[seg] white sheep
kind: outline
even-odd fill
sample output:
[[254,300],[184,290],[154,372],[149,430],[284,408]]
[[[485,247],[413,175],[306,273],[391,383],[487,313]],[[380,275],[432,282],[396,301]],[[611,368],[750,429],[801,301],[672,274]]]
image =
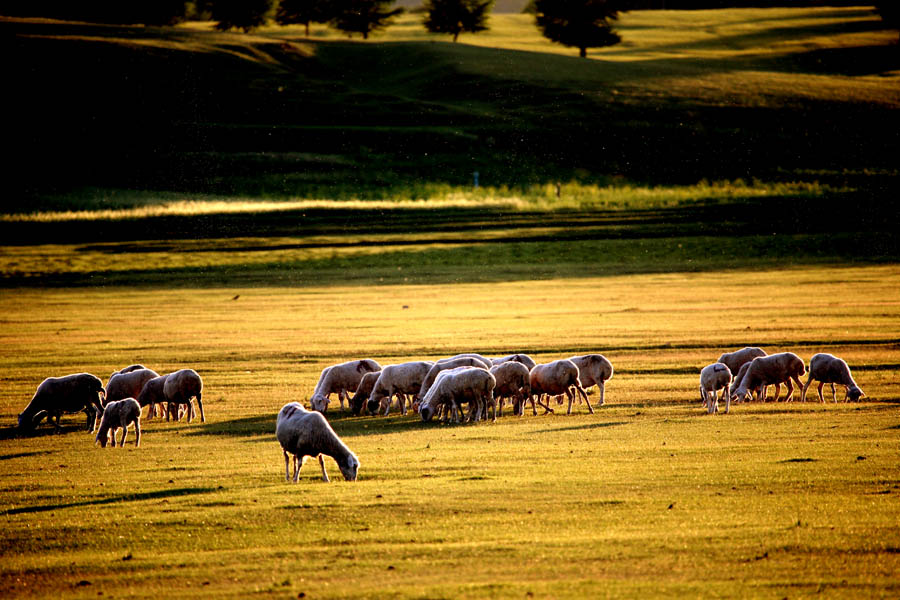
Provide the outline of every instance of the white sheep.
[[526,354],[519,353],[515,354],[512,354],[497,358],[491,359],[493,367],[507,362],[517,362],[526,366],[529,371],[537,364],[531,357]]
[[137,398],[142,390],[145,383],[151,379],[160,376],[156,372],[151,369],[141,367],[141,368],[120,371],[112,374],[106,386],[106,403],[127,398]]
[[752,390],[757,390],[758,400],[766,401],[766,390],[768,385],[775,385],[776,389],[774,402],[778,400],[780,393],[780,384],[787,383],[786,401],[792,401],[794,387],[792,381],[796,383],[798,390],[803,389],[798,376],[805,374],[805,365],[801,358],[793,353],[785,352],[766,356],[754,358],[751,362],[741,382],[732,395],[732,399],[739,399],[750,398]]
[[182,369],[167,375],[163,384],[163,391],[166,402],[170,405],[169,413],[172,409],[172,405],[186,405],[188,410],[188,422],[190,423],[194,415],[193,411],[192,398],[196,397],[198,407],[200,412],[201,422],[205,422],[205,416],[202,401],[202,381],[198,373],[192,369]]
[[458,411],[460,404],[468,402],[470,406],[469,420],[474,421],[481,420],[483,414],[486,417],[488,403],[492,408],[492,417],[496,422],[497,413],[493,393],[496,381],[492,374],[479,367],[462,366],[440,372],[419,406],[420,417],[427,422],[445,406],[451,409],[453,422],[459,422]]
[[350,361],[326,367],[322,372],[310,400],[311,409],[321,412],[326,412],[332,392],[338,394],[341,409],[343,413],[345,399],[349,400],[349,393],[357,389],[362,378],[367,373],[380,371],[381,367],[376,361],[368,359]]
[[128,398],[111,401],[106,404],[95,441],[105,448],[109,441],[113,447],[116,447],[116,430],[122,428],[122,437],[120,445],[124,448],[128,426],[134,422],[136,434],[135,446],[140,447],[141,431],[140,423],[141,407],[136,398]]
[[277,417],[276,430],[276,437],[282,448],[285,460],[286,480],[291,482],[290,455],[294,456],[293,482],[297,483],[300,469],[308,457],[317,457],[325,483],[329,480],[324,464],[324,456],[329,456],[335,460],[347,481],[355,481],[357,477],[359,461],[355,455],[341,440],[321,413],[314,411],[307,411],[299,402],[292,402],[283,406]]
[[834,403],[836,400],[835,383],[845,386],[846,393],[844,401],[850,400],[857,401],[865,394],[856,383],[851,374],[848,364],[842,359],[827,353],[817,353],[811,358],[809,366],[809,376],[802,389],[801,400],[805,402],[807,390],[813,380],[819,381],[817,388],[817,395],[821,402],[825,402],[822,392],[823,387],[826,383],[830,384]]
[[495,378],[494,396],[498,404],[498,412],[501,417],[505,398],[509,398],[513,406],[514,414],[522,416],[526,399],[531,396],[530,377],[530,371],[525,363],[509,360],[491,367],[490,372]]
[[531,398],[533,412],[536,414],[534,399],[535,395],[546,412],[554,412],[547,404],[541,401],[541,395],[554,396],[565,394],[568,399],[568,405],[567,414],[571,414],[572,405],[576,395],[571,391],[572,387],[587,404],[590,413],[594,414],[594,410],[580,381],[578,368],[571,360],[563,359],[536,365],[530,372]]
[[418,392],[418,396],[420,399],[424,397],[433,383],[438,374],[443,371],[463,366],[482,368],[487,371],[491,365],[473,356],[462,356],[462,357],[443,359],[434,363],[427,373]]
[[738,373],[743,365],[758,357],[762,357],[768,355],[765,351],[758,347],[744,347],[736,351],[722,354],[717,360],[718,363],[726,364],[733,375]]
[[350,405],[352,414],[356,417],[360,415],[373,390],[381,371],[377,370],[364,374],[354,394],[350,399]]
[[[733,400],[739,402],[743,400],[743,398],[737,398],[735,393],[746,375],[752,361],[742,364],[736,375],[733,376],[729,391],[729,397]],[[758,389],[750,389],[751,394],[755,391],[759,396],[760,392]]]
[[434,363],[429,361],[413,361],[384,367],[375,384],[366,406],[370,413],[383,411],[385,415],[389,414],[391,400],[396,394],[400,403],[401,414],[406,415],[406,395],[415,396],[420,390],[423,380]]
[[589,355],[574,356],[569,358],[578,368],[581,385],[586,390],[596,385],[600,393],[599,407],[605,404],[605,382],[611,379],[613,375],[613,366],[607,358],[600,354],[587,354]]
[[732,381],[732,375],[728,366],[722,363],[713,363],[703,368],[700,373],[700,395],[707,409],[709,414],[717,413],[719,400],[717,396],[720,389],[722,390],[722,397],[726,402],[725,414],[729,413],[731,400],[729,387]]
[[63,413],[85,412],[87,418],[86,426],[89,431],[95,431],[98,417],[103,413],[101,398],[105,397],[105,390],[100,379],[88,373],[78,373],[59,377],[51,377],[44,380],[38,387],[31,401],[18,417],[18,428],[23,431],[33,430],[43,419],[55,417],[55,432],[60,432],[60,418]]
[[452,360],[460,358],[475,358],[484,363],[486,369],[492,366],[492,360],[480,354],[476,353],[461,353],[453,356],[440,359],[436,362],[447,361]]

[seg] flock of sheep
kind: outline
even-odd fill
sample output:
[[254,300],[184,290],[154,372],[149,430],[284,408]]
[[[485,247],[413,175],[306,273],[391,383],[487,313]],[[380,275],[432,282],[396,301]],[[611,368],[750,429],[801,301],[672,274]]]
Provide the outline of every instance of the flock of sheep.
[[[458,423],[467,407],[466,420],[477,421],[501,416],[504,402],[509,400],[515,415],[523,415],[527,402],[536,416],[538,406],[551,413],[550,399],[568,400],[567,414],[571,414],[575,398],[585,402],[591,415],[594,411],[585,390],[596,385],[599,390],[599,405],[605,404],[605,383],[613,376],[613,365],[601,354],[589,354],[538,364],[526,354],[514,354],[492,359],[473,352],[434,361],[416,361],[384,366],[371,359],[354,360],[324,368],[309,400],[312,411],[297,402],[288,403],[277,413],[276,437],[284,453],[286,480],[297,482],[300,468],[307,457],[318,457],[324,480],[329,481],[322,457],[333,457],[346,480],[356,480],[360,460],[342,441],[324,417],[332,395],[336,394],[343,412],[346,400],[353,414],[388,414],[395,399],[401,415],[412,409],[426,422],[436,417]],[[120,444],[124,447],[128,426],[135,424],[136,446],[140,446],[142,409],[149,406],[148,419],[159,410],[178,420],[185,411],[189,423],[194,416],[193,399],[197,401],[203,423],[202,380],[195,370],[185,368],[163,376],[141,365],[132,365],[112,374],[105,388],[100,379],[86,372],[44,380],[18,420],[20,431],[32,430],[42,419],[55,417],[58,431],[61,413],[86,412],[88,430],[97,430],[95,443],[116,445],[116,430],[123,430]],[[700,375],[700,396],[709,413],[718,412],[719,390],[729,413],[731,400],[765,400],[768,385],[776,385],[775,402],[779,399],[781,383],[787,384],[786,400],[792,400],[795,382],[804,402],[811,381],[818,381],[818,397],[823,404],[822,386],[831,384],[833,398],[836,402],[835,383],[847,389],[846,400],[858,400],[864,394],[853,379],[846,361],[829,354],[815,354],[810,361],[809,377],[804,385],[798,378],[807,371],[802,358],[790,352],[768,355],[761,348],[747,347],[720,356],[717,362],[702,368]]]

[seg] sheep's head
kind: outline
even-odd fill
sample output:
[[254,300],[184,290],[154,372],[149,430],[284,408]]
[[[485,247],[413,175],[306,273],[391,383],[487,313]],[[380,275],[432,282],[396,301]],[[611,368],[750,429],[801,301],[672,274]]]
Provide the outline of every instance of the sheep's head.
[[327,411],[329,401],[328,397],[321,394],[313,394],[310,399],[310,405],[312,410],[323,413]]
[[865,395],[863,391],[858,387],[854,387],[849,389],[847,394],[848,400],[853,401],[859,401],[861,397]]
[[356,481],[359,465],[359,461],[357,457],[351,453],[348,455],[344,464],[339,464],[339,467],[346,481]]
[[384,394],[380,394],[374,391],[369,397],[366,403],[366,407],[369,414],[374,414],[378,413],[384,398]]
[[350,398],[350,405],[353,416],[359,416],[362,412],[363,408],[366,404],[366,400],[368,399],[368,395],[364,393],[359,393]]
[[419,405],[419,414],[423,422],[429,422],[433,418],[435,411],[432,405]]
[[34,423],[33,418],[30,417],[24,412],[18,415],[18,428],[23,431],[29,431],[34,428]]
[[99,443],[102,448],[106,447],[109,440],[109,434],[108,430],[101,428],[98,432],[95,438],[95,443]]

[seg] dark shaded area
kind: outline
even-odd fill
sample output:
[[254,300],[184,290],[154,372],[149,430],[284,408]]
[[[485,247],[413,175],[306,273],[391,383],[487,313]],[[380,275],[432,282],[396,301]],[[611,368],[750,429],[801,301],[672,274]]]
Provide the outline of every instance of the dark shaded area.
[[[14,149],[3,210],[23,210],[44,195],[89,186],[267,196],[385,197],[414,190],[423,181],[466,186],[477,169],[483,185],[523,186],[555,180],[599,181],[612,174],[652,182],[694,182],[700,179],[780,178],[800,170],[895,172],[900,120],[897,110],[872,105],[798,100],[795,105],[775,108],[688,105],[679,100],[617,98],[601,84],[591,89],[562,89],[464,72],[458,65],[484,57],[504,61],[533,60],[543,68],[578,72],[577,80],[588,82],[605,67],[603,61],[578,61],[577,57],[552,56],[441,43],[297,42],[272,36],[263,42],[164,28],[0,21],[3,55],[17,57],[7,66],[8,146]],[[773,68],[827,73],[868,74],[896,68],[896,53],[850,48],[773,60]],[[645,61],[646,77],[684,71],[684,60]],[[827,26],[831,32],[876,28],[878,22]],[[723,71],[751,68],[736,59],[716,66]],[[760,42],[736,37],[735,44]],[[784,32],[811,36],[813,30]],[[884,183],[896,189],[894,178]]]
[[[0,461],[10,460],[19,458],[23,458],[35,456],[40,456],[50,454],[52,453],[49,451],[39,451],[37,452],[27,452],[3,455],[0,455]],[[0,439],[11,439],[16,436],[5,437],[6,432],[5,431],[0,431]]]
[[215,492],[216,488],[208,488],[194,487],[192,488],[181,488],[115,496],[77,502],[52,504],[36,506],[30,506],[10,509],[1,513],[7,516],[19,514],[26,514],[51,511],[61,509],[88,506],[97,506],[120,503],[185,496]]

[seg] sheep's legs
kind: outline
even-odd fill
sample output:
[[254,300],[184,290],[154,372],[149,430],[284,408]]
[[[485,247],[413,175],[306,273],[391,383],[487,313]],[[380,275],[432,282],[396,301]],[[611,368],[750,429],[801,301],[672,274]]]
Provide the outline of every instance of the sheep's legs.
[[120,445],[120,447],[124,449],[126,439],[127,435],[127,428],[128,430],[127,424],[122,424],[122,431],[123,429],[122,437]]
[[[801,394],[801,402],[805,402],[806,400],[807,391],[813,379],[812,375],[811,373],[806,382],[802,387]],[[821,393],[820,398],[821,400]]]
[[[726,402],[726,406],[725,413],[728,414],[730,410],[730,401],[729,386],[725,386],[722,392],[721,400]],[[718,409],[718,402],[717,407]]]
[[598,406],[603,406],[605,403],[605,382],[601,381],[598,383],[598,387],[600,392],[600,400]]
[[578,394],[582,397],[587,405],[590,414],[594,414],[594,410],[588,398],[586,391],[580,386],[576,386],[576,390]]
[[285,461],[286,477],[286,481],[291,482],[290,463],[290,458],[288,453],[285,449],[283,452]]
[[326,482],[330,482],[329,478],[326,471],[324,463],[324,455],[319,453],[318,457],[318,461],[320,465],[322,471],[323,479]]
[[139,418],[134,421],[135,426],[136,438],[135,446],[138,447],[140,446],[141,432],[140,420]]
[[[836,392],[834,383],[830,383],[833,397],[833,403],[836,403]],[[848,396],[845,396],[845,400],[846,402],[846,397]]]

